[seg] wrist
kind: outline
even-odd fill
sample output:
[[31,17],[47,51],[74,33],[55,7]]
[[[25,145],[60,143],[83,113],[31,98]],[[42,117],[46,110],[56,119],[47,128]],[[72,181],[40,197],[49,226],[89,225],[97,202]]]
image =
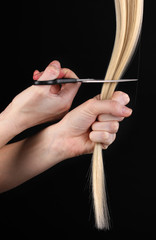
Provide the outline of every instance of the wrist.
[[44,143],[45,148],[47,152],[47,156],[49,159],[53,159],[54,163],[54,165],[66,159],[73,157],[73,156],[70,150],[69,144],[68,137],[61,126],[60,122],[58,123],[53,125],[43,130],[42,136],[42,140]]

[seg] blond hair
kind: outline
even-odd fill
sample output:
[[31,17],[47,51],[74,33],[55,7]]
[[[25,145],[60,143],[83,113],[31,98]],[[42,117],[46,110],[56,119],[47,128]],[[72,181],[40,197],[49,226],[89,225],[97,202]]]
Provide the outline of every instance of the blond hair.
[[[115,0],[116,20],[116,35],[113,49],[112,54],[108,68],[106,74],[105,79],[112,80],[116,80],[120,79],[124,72],[135,50],[139,37],[141,29],[143,16],[143,10],[144,0]],[[103,164],[102,147],[100,143],[96,143],[94,149],[92,160],[92,190],[94,206],[95,221],[97,229],[109,229],[110,225],[109,217],[109,213],[107,203],[105,184],[104,168]],[[101,93],[101,100],[110,99],[116,87],[116,83],[104,83]]]

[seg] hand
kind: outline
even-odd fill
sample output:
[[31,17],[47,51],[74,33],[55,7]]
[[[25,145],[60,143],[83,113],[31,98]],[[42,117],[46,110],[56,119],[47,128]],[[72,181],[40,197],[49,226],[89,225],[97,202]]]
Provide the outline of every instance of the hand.
[[[22,131],[28,128],[47,121],[55,120],[61,118],[66,114],[69,109],[76,94],[80,86],[80,83],[73,84],[62,84],[62,86],[57,85],[45,86],[36,86],[34,85],[28,88],[15,97],[9,107],[9,111],[10,109],[12,114],[12,119],[16,119],[15,123],[16,125],[16,129],[20,127]],[[36,70],[33,77],[34,80],[47,80],[59,78],[77,78],[74,72],[66,68],[61,68],[59,61],[53,61],[47,67],[44,72],[40,72]]]
[[6,145],[0,149],[0,167],[1,171],[0,178],[0,192],[13,188],[53,166],[62,160],[84,154],[91,153],[94,148],[95,142],[100,142],[104,148],[108,147],[115,139],[115,135],[118,129],[118,122],[131,115],[132,110],[124,106],[129,100],[128,96],[124,93],[120,92],[115,92],[113,96],[112,100],[99,100],[98,97],[90,100],[84,103],[70,112],[58,123],[48,127],[34,135],[21,141]]
[[[89,100],[81,105],[70,112],[58,123],[46,129],[49,133],[47,139],[49,146],[49,153],[51,148],[53,152],[55,148],[55,150],[59,156],[60,160],[76,156],[83,154],[91,153],[93,151],[95,143],[100,142],[105,150],[115,139],[119,126],[119,122],[126,117],[131,116],[132,110],[125,106],[129,101],[128,95],[122,92],[115,92],[111,100],[101,100],[97,97]],[[53,132],[53,142],[50,141],[51,134],[49,134]]]

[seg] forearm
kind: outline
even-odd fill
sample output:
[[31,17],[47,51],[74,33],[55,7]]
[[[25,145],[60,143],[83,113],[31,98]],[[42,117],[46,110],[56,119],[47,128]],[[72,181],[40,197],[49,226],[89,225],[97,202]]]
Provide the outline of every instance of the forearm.
[[19,116],[15,116],[14,111],[12,107],[12,101],[8,106],[0,115],[0,148],[4,146],[5,144],[22,131],[20,128],[20,123],[19,126],[17,124]]
[[50,146],[49,145],[47,131],[43,130],[41,132],[31,137],[15,143],[7,145],[0,149],[0,192],[4,192],[17,186],[46,170],[65,158],[62,154],[60,148],[57,143],[58,139],[55,132],[51,131],[50,137],[51,141]]

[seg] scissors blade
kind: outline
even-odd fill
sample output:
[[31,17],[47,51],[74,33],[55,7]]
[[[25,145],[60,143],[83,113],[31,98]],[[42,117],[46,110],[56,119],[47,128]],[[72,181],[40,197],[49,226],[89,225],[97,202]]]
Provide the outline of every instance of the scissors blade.
[[54,85],[58,84],[73,83],[81,82],[84,83],[112,83],[125,82],[129,82],[136,81],[139,79],[127,79],[111,80],[103,80],[105,79],[101,80],[97,79],[98,80],[89,78],[87,79],[78,79],[72,78],[68,79],[64,78],[66,79],[61,79],[47,80],[37,81],[39,80],[33,81],[34,86],[35,85]]
[[138,79],[126,79],[112,80],[104,80],[96,79],[98,80],[94,79],[78,79],[79,82],[86,83],[114,83],[125,82],[129,82],[138,81]]

